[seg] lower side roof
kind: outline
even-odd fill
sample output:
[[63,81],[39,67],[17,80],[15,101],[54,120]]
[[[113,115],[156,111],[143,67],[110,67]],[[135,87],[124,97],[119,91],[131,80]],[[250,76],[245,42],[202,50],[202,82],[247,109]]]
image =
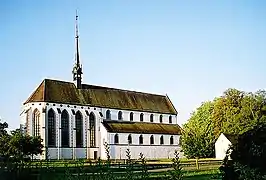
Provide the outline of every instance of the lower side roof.
[[177,135],[181,135],[182,130],[180,126],[176,124],[168,124],[156,123],[138,122],[122,121],[106,120],[102,122],[105,128],[106,128],[108,132],[119,133],[131,133],[150,134],[166,134]]

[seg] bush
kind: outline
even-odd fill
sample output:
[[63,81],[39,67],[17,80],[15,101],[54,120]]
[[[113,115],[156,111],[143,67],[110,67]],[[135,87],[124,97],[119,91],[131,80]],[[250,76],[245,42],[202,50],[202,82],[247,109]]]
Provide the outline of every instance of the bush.
[[[223,164],[220,168],[223,175],[223,180],[244,180],[249,179],[253,180],[266,179],[266,125],[258,125],[253,129],[248,131],[240,136],[239,137],[237,142],[230,148],[232,151],[231,156],[229,153],[226,157]],[[232,159],[229,160],[229,154]]]

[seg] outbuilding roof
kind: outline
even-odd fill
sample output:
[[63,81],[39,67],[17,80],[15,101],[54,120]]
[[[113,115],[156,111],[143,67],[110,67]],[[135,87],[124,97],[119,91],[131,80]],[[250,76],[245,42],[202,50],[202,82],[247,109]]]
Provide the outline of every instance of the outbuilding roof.
[[32,102],[46,102],[67,104],[86,105],[97,107],[102,107],[114,109],[118,109],[131,110],[151,112],[171,114],[177,114],[177,112],[167,95],[161,95],[139,92],[112,88],[92,85],[82,84],[82,89],[77,89],[74,83],[56,80],[44,79],[42,82],[27,100],[24,104]]
[[181,135],[182,130],[180,126],[177,124],[172,124],[154,123],[140,122],[122,121],[106,120],[104,121],[103,122],[103,126],[104,125],[108,132],[119,133],[133,133],[152,134],[164,134]]
[[237,143],[238,137],[238,135],[231,134],[223,133],[226,138],[233,144]]

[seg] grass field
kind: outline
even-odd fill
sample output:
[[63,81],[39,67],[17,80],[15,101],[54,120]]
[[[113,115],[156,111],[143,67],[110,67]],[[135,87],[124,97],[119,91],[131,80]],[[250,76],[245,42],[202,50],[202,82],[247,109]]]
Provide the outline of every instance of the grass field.
[[[67,161],[47,161],[31,162],[29,166],[25,166],[23,172],[25,174],[29,173],[34,176],[34,179],[51,180],[64,179],[68,177],[67,179],[85,179],[108,179],[109,173],[113,174],[115,177],[115,179],[126,179],[125,176],[128,172],[127,166],[123,161],[117,162],[112,162],[111,167],[107,168],[104,161],[99,166],[99,162],[91,161],[77,161],[69,160]],[[199,169],[196,168],[196,164],[194,159],[182,159],[181,164],[184,175],[184,180],[203,180],[214,179],[219,180],[219,178],[215,178],[219,173],[218,169],[222,162],[212,159],[205,159],[199,160]],[[150,179],[167,179],[167,176],[169,176],[169,171],[174,170],[171,166],[172,162],[168,160],[148,160],[146,166]],[[143,169],[139,161],[134,161],[132,165],[132,169],[130,170],[134,179],[140,179]],[[1,173],[0,171],[0,175],[2,178]]]

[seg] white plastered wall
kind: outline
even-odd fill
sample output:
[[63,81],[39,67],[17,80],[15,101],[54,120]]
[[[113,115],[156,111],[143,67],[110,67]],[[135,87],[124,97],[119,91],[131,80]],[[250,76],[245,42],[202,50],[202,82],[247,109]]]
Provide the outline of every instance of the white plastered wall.
[[231,145],[231,143],[226,137],[223,133],[222,133],[217,140],[215,144],[215,155],[216,159],[221,159],[221,160],[225,158],[227,150],[228,150]]

